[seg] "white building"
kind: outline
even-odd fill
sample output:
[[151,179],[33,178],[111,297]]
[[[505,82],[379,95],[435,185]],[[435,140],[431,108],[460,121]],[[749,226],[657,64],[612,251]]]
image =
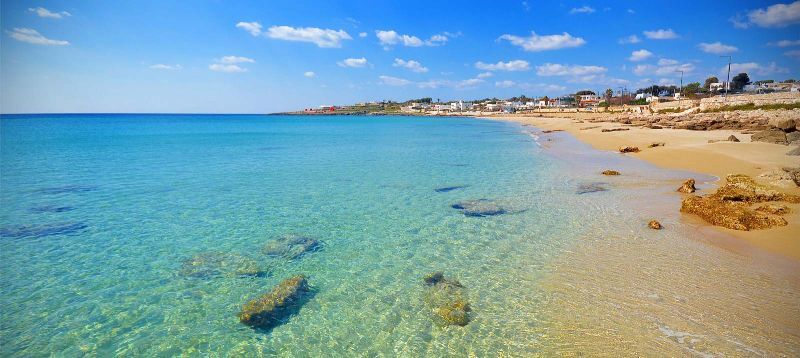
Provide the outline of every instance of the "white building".
[[453,111],[462,111],[471,110],[473,107],[473,103],[469,102],[457,101],[459,102],[454,102],[450,104],[450,110]]
[[634,99],[637,100],[650,98],[653,95],[649,93],[637,93]]
[[711,83],[709,87],[710,91],[717,91],[730,90],[730,84],[729,82],[725,82],[719,83],[721,82],[717,82],[715,83]]

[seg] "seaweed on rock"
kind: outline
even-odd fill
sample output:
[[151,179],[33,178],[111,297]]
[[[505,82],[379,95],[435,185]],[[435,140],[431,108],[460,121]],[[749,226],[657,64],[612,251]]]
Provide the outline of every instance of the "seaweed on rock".
[[193,278],[203,278],[205,279],[219,276],[238,277],[261,277],[267,275],[267,271],[262,270],[256,261],[240,254],[220,252],[204,252],[184,261],[181,268],[180,275]]
[[238,316],[240,322],[251,327],[268,331],[288,321],[290,317],[298,313],[300,309],[311,297],[313,293],[308,284],[306,277],[301,274],[289,278],[282,281],[268,292],[244,304]]
[[441,326],[455,325],[462,326],[466,326],[469,322],[471,318],[471,308],[468,300],[466,296],[466,289],[459,281],[446,278],[442,272],[433,272],[423,277],[423,281],[425,286],[424,301],[431,310],[433,314],[434,321]]
[[262,251],[268,256],[275,257],[282,257],[291,260],[297,259],[307,254],[320,250],[322,247],[322,242],[310,237],[300,235],[288,234],[280,237],[268,243],[264,246]]

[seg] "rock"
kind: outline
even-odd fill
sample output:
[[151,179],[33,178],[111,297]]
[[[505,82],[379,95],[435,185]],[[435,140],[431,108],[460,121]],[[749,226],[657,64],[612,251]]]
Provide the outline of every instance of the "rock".
[[800,186],[800,167],[793,168],[787,167],[783,167],[782,170],[788,173],[795,184],[796,186]]
[[455,186],[443,187],[434,189],[435,193],[436,192],[442,193],[464,188],[465,188],[468,186],[462,185],[460,186]]
[[57,223],[33,225],[17,225],[4,227],[0,229],[0,238],[38,238],[55,235],[69,235],[79,233],[88,227],[87,225],[81,222],[65,222],[61,223]]
[[239,277],[265,276],[267,273],[261,270],[257,262],[245,256],[233,253],[215,252],[204,252],[184,261],[180,271],[181,276],[196,278],[210,278],[218,276]]
[[766,172],[757,175],[761,180],[773,186],[785,188],[792,188],[797,186],[794,180],[794,174],[790,171],[782,169],[778,169]]
[[754,209],[758,211],[776,215],[782,215],[790,213],[791,209],[787,205],[771,203],[766,203]]
[[677,192],[686,193],[692,193],[696,191],[695,184],[695,180],[693,179],[687,179],[677,190]]
[[653,148],[658,147],[665,146],[665,143],[663,142],[655,142],[648,145],[649,148]]
[[561,129],[556,129],[554,130],[544,130],[541,132],[547,134],[551,133],[564,131]]
[[658,221],[654,220],[652,220],[648,223],[648,227],[655,230],[659,230],[662,229],[662,225]]
[[774,118],[768,121],[770,125],[785,132],[795,131],[795,123],[794,119],[790,118]]
[[305,275],[296,275],[281,282],[270,291],[259,297],[244,304],[238,316],[241,323],[255,328],[266,329],[271,329],[283,323],[293,314],[297,312],[309,295],[310,291]]
[[475,200],[465,200],[451,205],[452,208],[459,210],[466,216],[471,217],[483,217],[499,215],[513,212],[496,201],[487,199],[479,199]]
[[786,155],[792,156],[796,156],[800,155],[800,146],[799,146],[787,152]]
[[599,128],[601,126],[587,126],[589,127],[585,127],[578,129],[581,130],[587,130]]
[[315,239],[300,235],[288,234],[282,236],[277,239],[266,244],[262,250],[267,256],[278,257],[282,257],[290,260],[297,259],[306,254],[317,251],[322,248],[322,243]]
[[621,173],[615,170],[606,170],[601,173],[604,175],[613,176],[617,176]]
[[713,225],[725,227],[730,229],[746,231],[761,229],[765,229],[777,226],[783,226],[787,225],[786,220],[779,216],[761,212],[750,209],[746,203],[721,200],[717,197],[709,196],[704,197],[693,195],[682,200],[681,212],[694,214]]
[[81,185],[66,185],[62,186],[43,188],[36,191],[43,194],[54,194],[75,193],[79,193],[91,191],[96,190],[97,187],[93,186]]
[[782,193],[757,183],[751,178],[745,175],[737,174],[729,174],[726,178],[727,184],[719,188],[713,195],[725,201],[732,201],[752,203],[757,203],[771,201],[785,201],[793,203],[800,203],[800,196]]
[[30,208],[29,211],[33,213],[58,213],[71,211],[75,209],[74,207],[66,206],[46,205],[42,205],[44,206],[39,206]]
[[619,150],[620,153],[635,153],[640,152],[640,149],[638,147],[626,146],[624,147],[620,147]]
[[602,129],[601,132],[608,132],[623,131],[627,131],[631,129],[629,128],[605,128],[607,129]]
[[576,191],[576,194],[582,194],[598,192],[605,191],[609,190],[605,187],[606,183],[598,182],[593,183],[584,183],[579,185]]
[[751,137],[751,141],[757,141],[770,143],[781,144],[788,144],[786,138],[786,134],[782,130],[776,129],[770,129],[754,133]]
[[786,134],[786,139],[789,144],[800,144],[800,131],[795,131]]
[[471,308],[466,296],[466,291],[463,285],[458,281],[445,278],[441,272],[435,272],[424,276],[424,281],[426,289],[424,296],[424,301],[431,309],[434,314],[434,319],[436,323],[442,326],[454,325],[463,326],[469,324]]
[[727,141],[736,142],[740,142],[740,141],[736,136],[732,135],[730,135],[727,139]]

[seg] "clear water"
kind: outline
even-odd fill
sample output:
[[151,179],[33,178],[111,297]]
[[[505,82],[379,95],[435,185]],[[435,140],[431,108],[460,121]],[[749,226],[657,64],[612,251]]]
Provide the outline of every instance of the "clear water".
[[[532,136],[533,129],[515,124],[462,118],[155,115],[3,115],[0,174],[1,273],[0,348],[1,356],[82,355],[252,355],[324,356],[521,355],[592,351],[591,344],[576,345],[592,328],[560,336],[579,308],[612,303],[614,295],[596,294],[564,300],[572,294],[552,281],[575,289],[574,283],[599,292],[607,280],[586,279],[586,238],[634,237],[630,249],[669,242],[668,247],[707,252],[711,259],[695,259],[680,266],[691,275],[708,261],[732,267],[729,277],[741,277],[741,259],[685,237],[696,235],[695,228],[680,221],[673,186],[689,174],[660,170],[617,154],[596,152],[562,134]],[[298,272],[307,275],[316,293],[289,321],[267,332],[256,331],[238,322],[237,314],[242,304]],[[423,299],[422,275],[439,269],[464,283],[474,313],[468,326],[437,326]],[[180,274],[184,261],[204,252],[238,253],[254,260],[268,274],[256,277],[186,277]],[[262,246],[286,233],[304,234],[324,242],[321,250],[294,260],[264,256]],[[673,354],[701,352],[674,337],[681,326],[644,323],[639,340],[657,342],[651,349]],[[456,201],[483,198],[499,200],[515,212],[491,217],[468,217],[450,207]],[[605,182],[609,191],[576,195],[576,187],[585,182]],[[794,352],[797,337],[790,332],[776,352]],[[650,218],[658,216],[668,229],[653,233],[645,227]],[[797,303],[795,287],[785,288],[782,304]],[[639,317],[619,307],[620,327]],[[626,174],[617,178],[599,177],[599,170],[615,168]],[[767,335],[758,326],[740,335]],[[466,187],[441,193],[434,190],[446,186]],[[711,345],[707,354],[725,350]],[[763,291],[764,284],[746,286]]]

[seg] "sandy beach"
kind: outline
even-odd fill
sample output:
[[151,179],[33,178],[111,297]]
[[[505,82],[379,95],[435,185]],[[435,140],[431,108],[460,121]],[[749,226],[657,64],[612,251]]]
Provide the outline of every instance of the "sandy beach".
[[[629,126],[610,122],[590,122],[586,120],[602,118],[603,114],[581,113],[556,118],[513,115],[486,117],[493,120],[506,120],[535,126],[543,130],[563,130],[600,150],[617,151],[620,146],[637,146],[642,152],[625,154],[664,168],[685,170],[714,176],[724,179],[727,174],[746,174],[765,184],[757,175],[776,169],[800,166],[800,157],[784,154],[792,148],[782,145],[750,141],[750,135],[733,130],[696,131],[679,129],[653,129]],[[708,225],[716,230],[746,241],[742,243],[724,243],[719,246],[740,251],[757,251],[761,249],[800,261],[800,242],[797,238],[800,231],[800,204],[787,204],[793,211],[785,217],[789,225],[765,230],[741,231]],[[792,194],[800,194],[798,187],[775,187],[781,191]],[[721,141],[709,144],[709,140],[723,140],[734,134],[741,142]],[[699,218],[692,215],[682,215],[688,222],[702,222]],[[625,131],[601,132],[610,128],[625,128],[630,129]],[[664,146],[649,148],[650,143],[663,142]],[[707,194],[712,188],[698,191],[698,194]]]

